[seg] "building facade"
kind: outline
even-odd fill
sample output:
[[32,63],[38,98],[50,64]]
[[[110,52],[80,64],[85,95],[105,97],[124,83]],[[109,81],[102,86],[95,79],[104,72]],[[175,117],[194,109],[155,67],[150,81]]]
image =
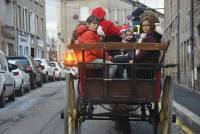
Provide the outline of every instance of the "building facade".
[[172,69],[168,71],[174,78],[175,79],[182,84],[187,86],[197,91],[200,91],[200,56],[200,47],[199,49],[200,41],[200,1],[198,0],[181,0],[175,1],[169,0],[165,0],[165,38],[166,40],[170,40],[170,46],[167,53],[166,59],[165,63],[176,63],[177,65],[177,69]]
[[15,10],[17,34],[17,45],[18,55],[26,55],[39,58],[46,58],[46,32],[46,23],[45,4],[45,0],[17,0],[17,2],[15,4]]
[[1,7],[0,8],[1,10],[0,15],[1,31],[1,35],[0,33],[1,38],[0,49],[7,55],[16,55],[20,56],[25,55],[34,57],[38,57],[42,58],[46,57],[46,23],[45,4],[45,0],[1,0],[0,3]]
[[0,50],[4,52],[5,55],[16,55],[16,40],[15,35],[16,37],[15,22],[15,17],[13,13],[14,11],[14,6],[13,2],[9,2],[8,0],[1,0],[0,3],[1,7],[0,5]]

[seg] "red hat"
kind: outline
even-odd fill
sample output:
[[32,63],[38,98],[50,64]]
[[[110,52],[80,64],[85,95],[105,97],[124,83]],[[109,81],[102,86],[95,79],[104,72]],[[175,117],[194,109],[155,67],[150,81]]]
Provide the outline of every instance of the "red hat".
[[105,17],[106,13],[106,11],[101,7],[97,7],[92,10],[92,15],[95,16],[101,20]]

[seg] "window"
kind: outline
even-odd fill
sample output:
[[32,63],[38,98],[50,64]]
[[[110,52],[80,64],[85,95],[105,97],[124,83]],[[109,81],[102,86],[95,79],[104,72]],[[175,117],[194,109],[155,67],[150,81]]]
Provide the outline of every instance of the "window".
[[8,55],[10,56],[14,55],[14,48],[13,44],[8,43]]
[[22,56],[23,54],[23,49],[21,45],[19,47],[19,56]]
[[89,8],[85,6],[81,7],[80,8],[80,21],[86,21],[86,20],[89,16]]
[[34,34],[36,33],[36,26],[35,22],[36,24],[35,18],[35,14],[31,12],[30,14],[31,18],[30,25],[31,33]]
[[4,57],[1,53],[0,56],[0,70],[2,70],[6,71],[5,68]]
[[187,54],[187,45],[185,40],[184,43],[184,54],[183,65],[183,72],[186,72],[186,60],[184,60],[186,58]]
[[17,25],[20,30],[21,28],[21,8],[19,4],[17,7]]
[[45,19],[41,18],[41,20],[40,24],[41,22],[40,27],[40,32],[41,36],[43,36],[44,26],[44,20]]
[[23,7],[22,12],[22,29],[25,30],[25,24],[26,26],[25,21],[25,9]]
[[24,55],[29,56],[29,47],[26,47],[26,54]]
[[24,28],[25,32],[27,32],[29,31],[28,28],[29,30],[28,26],[29,28],[28,23],[28,10],[26,9],[24,9]]
[[28,12],[28,21],[27,19],[28,25],[28,32],[31,32],[31,12]]
[[45,57],[45,53],[43,49],[42,54],[42,58],[44,58]]
[[40,34],[39,33],[38,18],[38,15],[36,15],[35,22],[35,27],[36,35]]
[[200,23],[197,27],[197,28],[199,39],[200,41]]

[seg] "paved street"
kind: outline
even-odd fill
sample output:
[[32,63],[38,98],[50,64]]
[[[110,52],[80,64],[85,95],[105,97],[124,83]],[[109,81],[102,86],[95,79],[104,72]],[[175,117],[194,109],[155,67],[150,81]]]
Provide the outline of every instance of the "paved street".
[[[64,80],[59,82],[56,82],[44,84],[42,88],[39,88],[30,92],[26,94],[22,97],[17,97],[15,102],[7,102],[5,108],[0,109],[0,134],[64,134],[64,121],[60,119],[60,112],[64,105],[65,91],[65,84]],[[119,134],[115,129],[114,122],[110,121],[85,121],[82,126],[82,134]],[[147,123],[132,122],[130,125],[131,127],[131,132],[137,134],[151,134],[151,130],[152,130],[151,126]],[[173,134],[184,134],[180,127],[174,124],[173,129]]]

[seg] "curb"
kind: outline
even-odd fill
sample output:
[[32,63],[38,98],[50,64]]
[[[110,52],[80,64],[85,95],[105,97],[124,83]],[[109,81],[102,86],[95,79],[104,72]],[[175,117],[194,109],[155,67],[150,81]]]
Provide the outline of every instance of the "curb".
[[200,117],[194,113],[190,111],[186,108],[181,105],[175,101],[173,99],[173,106],[174,112],[175,112],[177,117],[186,125],[194,132],[198,134],[200,133]]

